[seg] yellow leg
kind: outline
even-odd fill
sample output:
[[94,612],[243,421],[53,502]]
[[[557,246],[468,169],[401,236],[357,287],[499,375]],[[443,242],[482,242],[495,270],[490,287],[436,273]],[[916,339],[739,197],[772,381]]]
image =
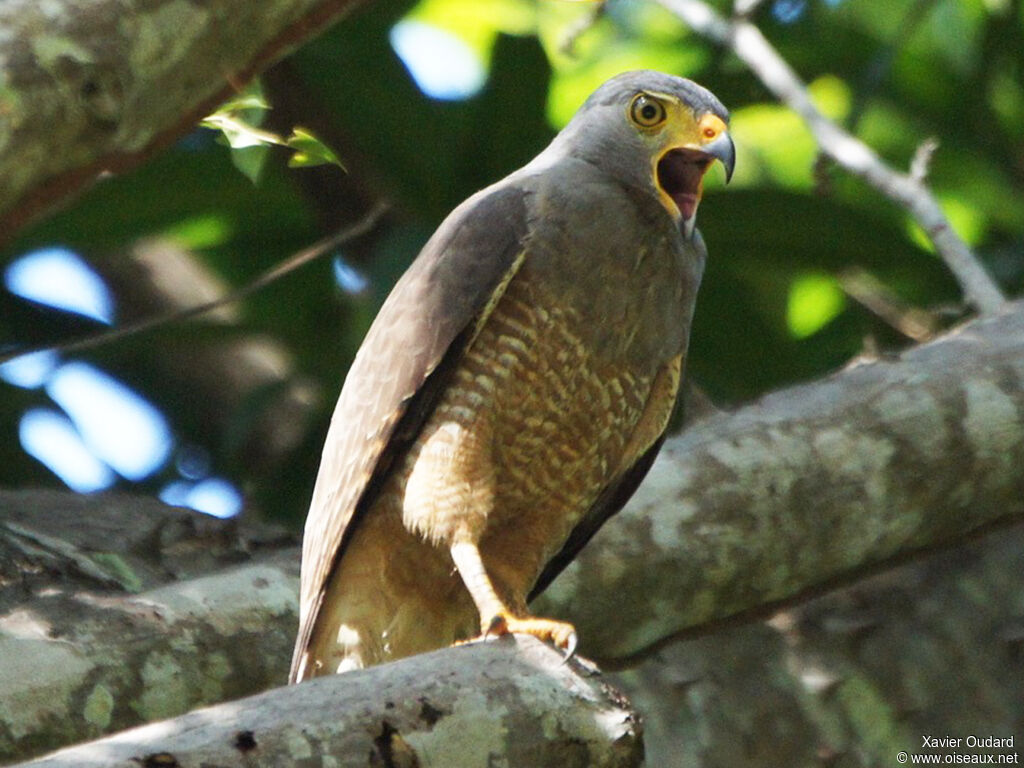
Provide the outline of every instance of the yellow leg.
[[568,659],[574,653],[577,642],[575,628],[569,623],[548,619],[516,615],[498,596],[485,569],[478,547],[473,542],[461,541],[451,545],[451,555],[460,575],[480,614],[481,630],[484,636],[514,633],[528,634],[545,641],[549,641],[566,650]]

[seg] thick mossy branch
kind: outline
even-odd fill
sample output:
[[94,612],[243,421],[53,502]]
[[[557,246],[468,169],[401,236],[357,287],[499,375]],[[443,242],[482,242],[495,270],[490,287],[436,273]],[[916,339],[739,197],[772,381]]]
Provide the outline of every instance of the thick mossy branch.
[[[713,416],[668,442],[651,475],[624,510],[611,520],[533,607],[537,613],[575,621],[584,654],[623,666],[680,634],[706,634],[730,616],[771,612],[776,603],[859,578],[866,570],[894,563],[923,550],[954,544],[975,532],[1024,517],[1024,323],[1024,303],[1017,302],[897,358],[858,362],[824,380],[782,391],[729,414]],[[154,502],[125,497],[72,502],[69,494],[51,494],[35,500],[52,515],[31,512],[32,494],[0,494],[0,564],[13,567],[0,572],[0,657],[18,662],[0,666],[0,755],[26,755],[156,717],[166,717],[224,696],[240,696],[283,680],[295,628],[298,550],[292,546],[245,566],[201,575],[188,567],[198,555],[219,547],[236,560],[260,549],[252,544],[238,548],[229,530],[192,531],[178,513],[148,530],[140,521],[160,516]],[[157,570],[185,577],[161,585]],[[119,542],[116,531],[137,532],[131,541]],[[61,525],[61,506],[78,526]],[[71,540],[67,550],[53,544],[63,536]],[[120,587],[145,591],[125,596]]]
[[0,5],[0,118],[5,129],[0,132],[0,244],[22,226],[108,171],[124,171],[192,129],[199,120],[254,75],[336,20],[359,0],[216,0],[198,3],[187,0],[147,0],[126,5],[118,0],[9,0]]
[[[481,766],[493,764],[534,767],[577,765],[613,768],[641,765],[643,756],[640,725],[624,697],[580,664],[564,664],[561,654],[532,638],[506,638],[501,641],[465,645],[343,675],[324,678],[191,713],[175,719],[138,728],[92,743],[77,746],[24,765],[42,768],[136,768],[140,765],[202,766],[207,765],[268,766],[306,765],[357,766]],[[163,755],[164,762],[146,760],[152,755]]]
[[585,654],[601,659],[626,658],[680,632],[855,577],[866,568],[924,549],[960,541],[970,532],[1024,515],[1024,343],[1024,303],[1015,302],[988,318],[972,322],[931,343],[917,347],[894,359],[860,361],[823,380],[775,393],[734,413],[713,416],[668,442],[649,476],[626,508],[606,526],[535,605],[536,610],[567,618],[577,625]]

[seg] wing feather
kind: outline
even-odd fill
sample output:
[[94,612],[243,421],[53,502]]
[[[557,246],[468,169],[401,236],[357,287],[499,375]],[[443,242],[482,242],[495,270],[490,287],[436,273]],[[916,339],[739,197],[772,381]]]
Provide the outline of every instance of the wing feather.
[[482,191],[458,207],[444,222],[394,288],[375,319],[349,371],[331,421],[305,527],[300,598],[300,622],[290,676],[295,681],[314,632],[329,579],[362,515],[370,508],[396,459],[411,445],[439,399],[466,346],[521,263],[527,232],[525,191],[508,185]]

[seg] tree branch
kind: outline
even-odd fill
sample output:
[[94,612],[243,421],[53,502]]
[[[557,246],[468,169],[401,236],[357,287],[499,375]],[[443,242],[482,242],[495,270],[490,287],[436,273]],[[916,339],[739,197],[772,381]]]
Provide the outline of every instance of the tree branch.
[[48,350],[64,353],[78,352],[99,347],[176,323],[180,323],[243,300],[309,263],[332,253],[343,245],[368,233],[375,228],[389,208],[385,203],[378,203],[354,224],[294,253],[241,285],[217,297],[183,308],[176,308],[78,339],[72,339],[25,349],[21,348],[0,352],[0,365],[22,356]]
[[[623,686],[644,719],[646,761],[651,766],[778,768],[786,766],[829,768],[897,768],[898,751],[921,752],[923,734],[1019,734],[1024,717],[1024,664],[1024,623],[1019,600],[1024,591],[1024,525],[1016,525],[955,548],[927,556],[773,615],[768,621],[723,627],[701,638],[670,644],[636,667],[614,675],[615,684]],[[1012,758],[1020,749],[1019,738],[1014,748],[975,751]],[[940,764],[944,750],[931,750]]]
[[607,665],[620,665],[688,629],[691,635],[738,613],[770,610],[779,602],[854,579],[873,566],[893,563],[915,552],[962,541],[969,533],[1024,517],[1024,329],[1024,302],[1013,302],[996,314],[976,320],[892,360],[859,361],[826,379],[772,394],[738,411],[709,417],[668,442],[644,483],[624,510],[609,522],[533,606],[538,612],[563,617],[577,624],[583,652]]
[[0,140],[0,246],[21,227],[106,173],[127,171],[193,128],[197,122],[255,74],[322,30],[362,0],[211,0],[202,4],[162,0],[134,4],[128,13],[120,0],[52,0],[10,0],[0,5],[0,26],[6,38],[0,57],[0,111],[6,128]]
[[[672,638],[710,633],[725,620],[773,612],[781,602],[846,583],[927,549],[958,543],[973,533],[1024,517],[1024,330],[1024,302],[1017,302],[893,359],[861,361],[827,379],[773,394],[736,412],[711,416],[669,441],[644,484],[624,510],[610,521],[532,608],[539,614],[566,618],[577,624],[583,652],[609,666],[625,666]],[[0,657],[22,660],[16,666],[0,665],[0,684],[8,703],[0,705],[0,744],[14,732],[21,755],[45,733],[49,745],[187,709],[226,679],[223,689],[242,696],[247,675],[262,681],[283,679],[295,627],[297,548],[266,562],[164,586],[144,584],[145,594],[97,599],[86,589],[72,589],[0,572],[0,583],[21,599],[17,609],[0,610]],[[45,525],[44,517],[35,513],[17,518],[18,526]],[[110,701],[105,721],[83,702]],[[38,528],[44,536],[66,535],[64,526]],[[0,496],[1,517],[10,519],[9,504]],[[73,518],[96,521],[96,515],[77,512]]]
[[251,524],[219,520],[136,496],[115,494],[87,497],[52,491],[4,491],[0,493],[0,705],[0,764],[144,722],[180,714],[195,707],[242,696],[283,683],[297,619],[298,553],[292,537]]
[[1000,290],[965,242],[956,234],[932,193],[916,175],[897,172],[884,163],[873,150],[823,115],[814,104],[799,77],[754,24],[742,16],[728,21],[702,0],[655,0],[700,34],[733,51],[780,101],[796,112],[806,123],[822,151],[839,165],[860,178],[905,209],[923,230],[960,284],[967,300],[983,313],[994,312],[1005,300]]
[[141,765],[201,766],[210,765],[279,766],[305,764],[343,766],[481,766],[493,763],[521,766],[640,766],[643,758],[640,723],[625,698],[580,664],[564,665],[561,654],[533,638],[519,637],[495,642],[469,644],[342,675],[327,677],[190,713],[169,721],[148,725],[21,764],[22,768],[137,768]]

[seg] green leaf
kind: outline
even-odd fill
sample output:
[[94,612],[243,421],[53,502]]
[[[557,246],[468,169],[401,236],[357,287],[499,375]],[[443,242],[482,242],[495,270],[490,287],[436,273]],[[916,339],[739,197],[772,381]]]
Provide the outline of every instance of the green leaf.
[[790,286],[787,308],[787,325],[791,335],[797,338],[805,338],[816,333],[838,315],[845,308],[845,296],[837,281],[831,276],[811,273],[798,276]]
[[244,111],[252,110],[265,111],[271,110],[271,105],[267,102],[261,93],[252,92],[254,93],[244,93],[224,103],[215,113],[235,114]]
[[171,238],[183,247],[192,250],[201,250],[220,246],[229,241],[235,233],[232,224],[222,213],[208,213],[182,219],[165,228],[160,236]]
[[258,183],[261,174],[265,166],[269,151],[268,145],[261,145],[257,146],[251,146],[239,149],[233,149],[231,155],[232,165],[254,184]]
[[255,184],[266,162],[268,147],[275,145],[287,147],[294,152],[288,163],[289,167],[309,167],[329,164],[344,168],[337,155],[309,130],[297,126],[287,139],[277,134],[259,127],[263,120],[264,114],[270,107],[257,86],[249,91],[225,103],[216,111],[201,121],[200,125],[220,132],[223,138],[232,149],[232,159],[235,167]]
[[344,166],[334,152],[318,138],[306,129],[296,126],[285,144],[295,152],[288,162],[289,167],[310,167],[329,164],[338,166],[344,170]]

